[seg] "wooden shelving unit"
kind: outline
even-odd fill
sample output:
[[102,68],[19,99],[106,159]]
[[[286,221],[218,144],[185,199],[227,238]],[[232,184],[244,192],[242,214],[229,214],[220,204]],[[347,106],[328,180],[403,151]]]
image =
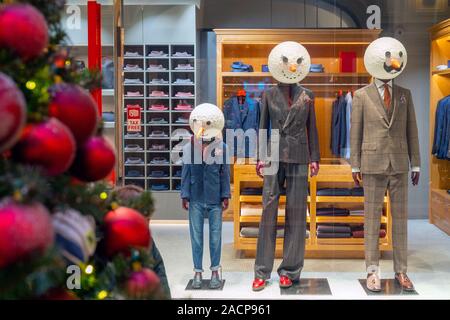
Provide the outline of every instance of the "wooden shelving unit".
[[[361,257],[364,253],[364,239],[356,238],[347,238],[325,239],[318,238],[316,232],[317,225],[323,223],[364,224],[364,216],[332,217],[316,217],[317,208],[326,204],[343,207],[357,204],[361,207],[364,201],[363,197],[350,196],[329,197],[317,196],[318,187],[339,186],[351,186],[353,183],[350,165],[322,164],[319,175],[309,179],[310,196],[308,197],[309,215],[306,220],[309,225],[310,235],[306,242],[306,256],[323,257],[333,256],[354,257]],[[256,175],[256,169],[254,165],[235,165],[234,178],[233,210],[234,216],[234,248],[253,255],[256,249],[257,238],[240,237],[241,226],[259,226],[261,215],[247,216],[241,216],[241,207],[243,203],[262,203],[262,196],[247,196],[241,195],[241,191],[244,186],[262,186],[263,180]],[[389,196],[385,196],[385,213],[382,217],[381,222],[387,233],[386,237],[380,239],[380,251],[392,251],[392,224],[389,200]],[[277,239],[276,252],[281,253],[283,243],[283,239]],[[279,216],[277,222],[280,226],[285,223],[285,216]],[[285,196],[280,196],[280,203],[285,203]]]
[[[448,19],[434,26],[429,30],[431,40],[430,75],[430,147],[433,143],[435,123],[435,117],[438,101],[450,94],[450,69],[440,71],[436,71],[436,66],[441,65],[446,65],[450,59],[450,19]],[[430,160],[430,187],[429,210],[429,217],[430,223],[434,224],[445,232],[450,235],[450,196],[447,192],[450,188],[450,160],[440,160],[433,156]]]

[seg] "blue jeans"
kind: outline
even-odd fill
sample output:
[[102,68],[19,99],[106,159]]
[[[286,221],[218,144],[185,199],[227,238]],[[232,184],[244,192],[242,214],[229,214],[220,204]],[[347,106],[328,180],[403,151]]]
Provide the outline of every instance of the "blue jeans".
[[221,249],[222,227],[222,209],[221,204],[212,205],[196,202],[191,202],[189,205],[189,215],[190,233],[194,266],[194,272],[203,272],[202,264],[203,258],[203,234],[205,214],[208,214],[209,228],[209,244],[210,248],[211,270],[216,272],[220,267]]

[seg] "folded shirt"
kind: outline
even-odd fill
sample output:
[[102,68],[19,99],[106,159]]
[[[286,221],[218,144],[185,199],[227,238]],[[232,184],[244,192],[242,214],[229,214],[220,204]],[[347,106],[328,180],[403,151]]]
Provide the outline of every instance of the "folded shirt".
[[233,62],[233,63],[231,66],[232,71],[235,72],[253,72],[253,68],[251,65],[245,64],[239,61],[235,61],[237,62]]
[[155,184],[151,185],[151,190],[154,191],[164,191],[169,190],[169,186],[166,184]]
[[351,195],[354,196],[364,196],[364,188],[362,187],[356,187],[351,189]]
[[176,68],[174,69],[177,70],[192,70],[195,68],[190,64],[178,64]]
[[190,92],[177,92],[175,95],[175,97],[183,97],[181,98],[190,97],[195,97],[193,96],[195,95]]
[[103,121],[110,122],[114,122],[115,120],[115,113],[113,112],[104,112],[103,111],[102,116]]
[[351,196],[351,192],[350,189],[344,188],[323,188],[317,190],[317,196]]
[[317,231],[323,233],[349,233],[349,235],[352,231],[350,226],[344,225],[320,225],[317,227]]
[[316,212],[316,216],[349,216],[349,211],[348,209],[338,208],[317,208]]
[[165,71],[168,69],[166,68],[162,65],[160,65],[150,64],[148,68],[146,69],[149,71]]
[[141,146],[134,144],[130,145],[126,145],[124,149],[127,152],[134,152],[141,151],[144,149]]
[[151,97],[168,97],[168,93],[167,95],[164,91],[155,91],[157,90],[153,91],[148,95]]
[[130,170],[126,173],[126,177],[142,177],[144,176],[142,172],[137,170]]
[[163,52],[164,51],[158,51],[155,50],[151,51],[148,55],[148,57],[168,57],[168,54]]
[[124,68],[125,71],[143,71],[143,70],[139,65],[127,64]]
[[142,138],[143,136],[143,134],[139,132],[132,132],[125,134],[125,137],[128,138]]
[[182,170],[177,170],[174,174],[173,176],[176,177],[181,177],[182,175]]
[[[246,238],[257,238],[259,235],[259,228],[257,227],[242,227],[240,231],[240,236]],[[283,227],[279,227],[277,228],[276,237],[279,238],[283,238],[284,236],[284,229]],[[309,230],[306,230],[306,234],[305,238],[309,238]]]
[[124,55],[126,57],[142,57],[142,55],[138,52],[136,52],[126,51]]
[[192,57],[193,55],[185,51],[186,52],[177,52],[172,55],[174,57]]
[[352,234],[350,233],[328,233],[318,232],[317,235],[318,238],[351,238],[352,236]]
[[160,105],[154,104],[155,105],[151,105],[149,108],[150,111],[167,111],[168,109],[168,107],[164,105]]
[[187,118],[180,117],[176,119],[175,123],[180,124],[189,124],[189,119]]
[[141,158],[137,157],[130,157],[126,159],[125,164],[130,165],[144,164],[144,162]]
[[[364,230],[354,230],[356,231],[352,231],[352,234],[353,238],[364,238]],[[381,238],[385,238],[386,236],[386,230],[382,229],[380,229],[379,237]]]
[[154,170],[150,172],[149,177],[158,178],[167,177],[169,176],[167,172],[160,170]]
[[192,106],[188,104],[178,104],[175,108],[175,110],[189,111],[193,110]]
[[150,137],[168,137],[168,134],[163,131],[158,130],[156,131],[152,131],[149,136]]
[[321,64],[311,64],[310,68],[310,72],[317,73],[325,72],[324,71],[324,66]]
[[143,94],[141,92],[137,91],[127,91],[125,95],[127,97],[143,97]]
[[169,162],[166,158],[160,157],[156,157],[154,158],[149,162],[152,164],[168,164]]
[[124,83],[125,84],[143,84],[143,81],[141,79],[135,78],[125,78]]
[[360,209],[356,210],[350,210],[349,212],[351,216],[364,216],[364,209]]
[[175,84],[193,84],[193,81],[190,79],[182,79],[178,78],[172,83]]
[[168,84],[169,82],[169,81],[162,79],[157,79],[156,78],[152,79],[149,83],[150,84]]
[[179,183],[175,185],[175,190],[177,190],[177,191],[181,190],[181,184]]
[[[262,204],[257,204],[243,203],[241,206],[241,216],[261,216],[262,214],[263,208]],[[278,216],[285,216],[285,205],[280,205],[278,211]]]
[[151,118],[150,121],[150,123],[155,124],[166,124],[169,122],[164,118]]
[[248,187],[241,189],[241,195],[262,195],[263,188],[259,188]]
[[153,151],[163,151],[167,150],[167,149],[166,145],[162,144],[152,144],[150,150]]

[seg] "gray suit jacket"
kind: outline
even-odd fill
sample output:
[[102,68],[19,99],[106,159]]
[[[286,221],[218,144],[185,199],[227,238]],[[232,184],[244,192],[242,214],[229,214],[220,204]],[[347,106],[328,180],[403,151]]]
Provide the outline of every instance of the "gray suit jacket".
[[351,164],[353,168],[360,168],[362,173],[371,174],[386,174],[390,164],[395,173],[403,173],[408,172],[410,167],[420,167],[420,155],[417,125],[412,97],[409,90],[396,85],[393,86],[393,112],[390,122],[379,92],[374,83],[354,92],[351,121]]
[[[316,123],[313,92],[296,84],[293,88],[293,103],[290,108],[286,97],[289,89],[289,85],[280,84],[264,92],[262,99],[261,106],[260,129],[265,129],[278,130],[280,136],[279,149],[280,162],[300,164],[307,164],[314,161],[320,161],[320,156],[318,133]],[[260,143],[260,148],[265,152],[266,145]]]

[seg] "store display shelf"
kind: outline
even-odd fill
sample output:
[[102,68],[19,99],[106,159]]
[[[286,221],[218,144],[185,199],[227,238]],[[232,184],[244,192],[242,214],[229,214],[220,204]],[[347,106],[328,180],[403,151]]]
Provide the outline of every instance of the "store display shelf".
[[[363,224],[364,222],[364,216],[357,216],[337,217],[332,217],[316,216],[316,223],[334,223],[355,224]],[[382,216],[381,221],[382,224],[388,223],[388,220],[386,216]]]
[[[316,202],[321,203],[331,203],[329,202],[336,203],[364,203],[364,197],[350,196],[334,196],[336,197],[330,196],[317,196],[316,198]],[[388,201],[386,196],[384,199],[385,204]]]
[[146,165],[142,163],[140,164],[129,164],[125,163],[124,165],[127,167],[142,167]]
[[[341,72],[331,73],[323,72],[325,73],[309,73],[306,79],[311,78],[333,78],[331,77],[338,78],[371,78],[371,75],[368,73],[345,73]],[[222,72],[222,77],[226,78],[231,77],[271,77],[270,72]]]
[[433,70],[432,75],[436,75],[450,77],[450,68],[448,69],[439,71],[437,70],[438,71],[434,71]]
[[[317,244],[322,245],[359,245],[364,246],[364,238],[318,238],[317,240]],[[383,245],[388,246],[389,244],[387,239],[385,238],[381,238],[379,242],[380,245]]]
[[439,195],[448,201],[449,204],[450,202],[450,194],[446,191],[448,190],[440,189],[431,189],[431,192],[439,194]]
[[[243,223],[260,223],[261,219],[261,216],[241,216],[240,218],[240,222]],[[278,216],[277,221],[277,223],[282,224],[280,223],[285,223],[285,216]],[[307,223],[310,223],[310,218],[308,215],[307,219]]]
[[[262,203],[262,196],[260,195],[241,195],[239,198],[240,203],[241,202],[254,203]],[[286,196],[280,196],[279,204],[280,203],[286,203]],[[311,197],[308,196],[307,201],[309,202],[311,201]]]

